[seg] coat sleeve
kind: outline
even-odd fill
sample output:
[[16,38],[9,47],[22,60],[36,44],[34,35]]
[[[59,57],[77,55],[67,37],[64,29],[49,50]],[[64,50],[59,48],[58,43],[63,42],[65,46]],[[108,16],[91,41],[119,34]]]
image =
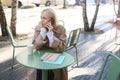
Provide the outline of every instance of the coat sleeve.
[[66,31],[64,27],[63,26],[60,30],[60,37],[58,38],[54,36],[54,40],[52,44],[52,46],[56,51],[61,52],[65,50],[66,46],[66,42],[67,36],[66,35]]
[[34,46],[36,50],[37,48],[37,50],[41,48],[46,42],[46,40],[45,42],[40,34],[40,27],[37,26],[35,29],[35,30],[32,43]]

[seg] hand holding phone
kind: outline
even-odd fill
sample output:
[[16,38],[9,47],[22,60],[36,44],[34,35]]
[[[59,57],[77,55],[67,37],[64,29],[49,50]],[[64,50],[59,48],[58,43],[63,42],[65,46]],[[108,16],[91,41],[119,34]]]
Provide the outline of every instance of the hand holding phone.
[[53,25],[52,27],[51,22],[48,22],[45,27],[49,30],[47,31],[52,31],[53,29]]

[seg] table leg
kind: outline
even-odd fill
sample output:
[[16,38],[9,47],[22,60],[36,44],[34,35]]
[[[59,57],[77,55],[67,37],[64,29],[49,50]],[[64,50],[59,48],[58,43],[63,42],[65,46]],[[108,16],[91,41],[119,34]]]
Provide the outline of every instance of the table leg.
[[42,70],[42,80],[47,80],[48,75],[47,70]]

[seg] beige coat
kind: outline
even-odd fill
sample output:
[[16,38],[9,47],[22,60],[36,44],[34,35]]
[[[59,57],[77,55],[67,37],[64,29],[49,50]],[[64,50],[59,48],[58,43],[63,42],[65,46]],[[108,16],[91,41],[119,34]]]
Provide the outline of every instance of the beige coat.
[[[65,51],[64,50],[66,47],[66,31],[64,27],[60,25],[57,26],[59,27],[57,27],[53,30],[54,34],[54,40],[52,44],[52,48],[59,52]],[[44,39],[43,41],[41,36],[40,33],[40,28],[42,27],[37,26],[35,29],[34,37],[33,38],[33,42],[32,42],[37,50],[48,48],[51,48],[49,46],[49,42],[47,38],[47,43],[45,43]]]
[[[59,27],[54,28],[53,33],[54,31],[54,40],[52,44],[52,47],[53,49],[59,52],[65,51],[64,50],[66,47],[66,39],[67,39],[66,35],[66,31],[64,27],[60,25],[57,26]],[[49,43],[48,38],[46,44],[44,40],[43,41],[41,36],[40,33],[40,28],[42,27],[37,26],[35,29],[34,37],[33,38],[33,42],[32,42],[37,50],[44,49],[48,48],[46,49],[50,48],[51,48],[51,47],[49,47]],[[52,80],[68,80],[68,77],[67,68],[61,68],[63,69],[52,70],[54,74],[54,78],[53,76],[54,79]]]

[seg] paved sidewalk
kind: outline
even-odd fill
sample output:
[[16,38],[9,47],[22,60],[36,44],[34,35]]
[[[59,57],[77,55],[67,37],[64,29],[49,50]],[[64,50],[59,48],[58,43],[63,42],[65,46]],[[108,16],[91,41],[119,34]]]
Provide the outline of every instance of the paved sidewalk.
[[[78,46],[79,58],[79,65],[80,66],[76,67],[75,61],[73,65],[68,68],[69,78],[69,80],[97,80],[98,74],[99,73],[105,57],[105,55],[111,51],[116,54],[119,54],[119,46],[114,44],[114,42],[115,28],[111,25],[107,26],[104,26],[104,29],[108,28],[107,29],[104,34],[90,34],[82,32],[80,35],[80,38]],[[0,43],[0,45],[5,45],[0,48],[0,80],[25,80],[28,74],[31,70],[30,68],[27,68],[21,65],[16,62],[13,70],[10,70],[11,67],[12,47],[8,42],[6,43]],[[73,49],[71,50],[69,50],[68,53],[69,53],[74,56],[75,56],[75,50]],[[27,49],[25,48],[21,48],[23,49],[18,49],[16,53],[17,53],[16,55],[25,50]],[[28,42],[28,40],[27,40],[23,42]]]
[[[115,27],[111,21],[113,20],[109,19],[106,20],[106,16],[100,16],[100,19],[98,19],[99,23],[98,24],[97,23],[95,28],[101,29],[105,32],[101,34],[97,34],[81,32],[78,46],[79,58],[79,65],[77,68],[75,62],[68,68],[69,80],[97,80],[99,72],[100,72],[101,68],[102,65],[105,58],[106,54],[112,51],[115,54],[119,56],[120,56],[119,47],[119,46],[114,44],[115,42]],[[33,69],[27,68],[21,65],[16,62],[15,63],[13,71],[12,69],[11,71],[10,67],[11,69],[12,47],[9,42],[0,42],[0,80],[26,80],[26,78],[28,75],[28,73]],[[16,55],[26,50],[26,48],[21,48],[16,50]],[[75,49],[71,49],[73,50],[69,50],[68,53],[75,57]],[[29,43],[31,40],[31,36],[30,39],[24,40],[24,43]],[[107,17],[108,18],[110,15],[107,16]],[[119,42],[119,37],[118,40]]]

